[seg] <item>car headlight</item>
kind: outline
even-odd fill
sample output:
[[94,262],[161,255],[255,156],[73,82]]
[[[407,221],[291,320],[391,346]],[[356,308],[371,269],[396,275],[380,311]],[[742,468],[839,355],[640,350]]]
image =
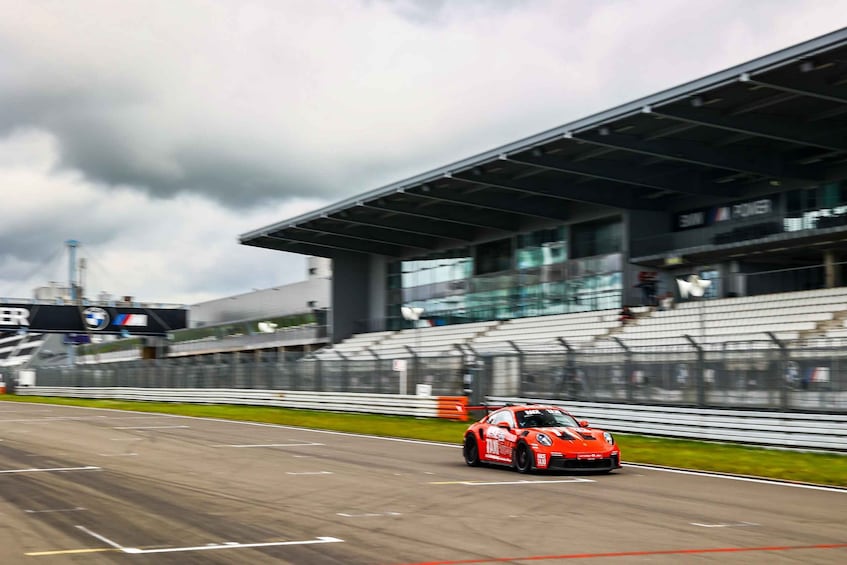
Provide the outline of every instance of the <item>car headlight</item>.
[[536,437],[537,441],[542,445],[547,446],[551,446],[552,444],[552,439],[547,435],[543,433],[538,433]]
[[614,444],[614,439],[611,433],[607,432],[604,432],[603,435],[604,439],[607,444],[612,445]]

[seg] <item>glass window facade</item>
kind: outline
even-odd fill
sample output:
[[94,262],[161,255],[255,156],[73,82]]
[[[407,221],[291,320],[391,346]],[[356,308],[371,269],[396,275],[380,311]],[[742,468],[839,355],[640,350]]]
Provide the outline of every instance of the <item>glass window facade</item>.
[[[386,327],[392,330],[411,326],[412,322],[403,321],[399,314],[401,305],[424,308],[422,319],[433,325],[438,325],[613,308],[620,308],[622,291],[621,222],[619,218],[612,221],[595,222],[537,230],[508,238],[452,250],[410,260],[391,262],[388,267]],[[578,233],[581,243],[578,249],[574,238]]]
[[810,229],[830,227],[847,224],[847,181],[842,181],[822,184],[817,186],[786,192],[786,212],[784,222],[784,229],[789,232]]

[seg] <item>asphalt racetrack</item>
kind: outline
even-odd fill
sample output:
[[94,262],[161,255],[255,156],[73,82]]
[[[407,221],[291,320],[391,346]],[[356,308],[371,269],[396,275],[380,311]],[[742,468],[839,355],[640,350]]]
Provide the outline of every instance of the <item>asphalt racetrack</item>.
[[466,467],[458,446],[350,435],[277,426],[37,404],[0,403],[0,560],[1,564],[114,563],[376,564],[567,563],[847,563],[847,489],[807,487],[630,466],[609,475],[520,475],[507,469]]

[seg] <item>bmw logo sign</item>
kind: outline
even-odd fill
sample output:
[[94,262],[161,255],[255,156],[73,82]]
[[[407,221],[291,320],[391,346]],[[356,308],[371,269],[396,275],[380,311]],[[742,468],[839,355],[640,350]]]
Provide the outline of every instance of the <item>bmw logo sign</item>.
[[101,330],[107,327],[110,321],[109,314],[103,308],[95,307],[89,307],[84,310],[83,313],[86,326],[91,330]]

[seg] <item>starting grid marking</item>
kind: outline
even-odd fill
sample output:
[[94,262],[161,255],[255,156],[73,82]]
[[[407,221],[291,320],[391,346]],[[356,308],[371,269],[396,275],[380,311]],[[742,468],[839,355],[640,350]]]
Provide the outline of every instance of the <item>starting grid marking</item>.
[[540,484],[563,483],[592,483],[596,481],[583,478],[568,478],[570,479],[550,480],[527,480],[505,481],[440,481],[427,483],[434,485],[456,485],[479,486],[517,485],[524,484]]
[[380,517],[387,516],[392,517],[401,516],[403,513],[395,512],[383,512],[381,513],[363,513],[357,514],[341,513],[337,513],[337,515],[342,517],[349,518],[359,518]]
[[336,537],[323,536],[308,540],[277,541],[273,542],[245,543],[234,542],[214,543],[198,546],[174,547],[147,549],[123,546],[116,542],[81,525],[76,525],[75,528],[104,543],[110,547],[104,548],[94,548],[32,552],[26,553],[27,556],[50,556],[66,554],[102,552],[107,551],[119,551],[126,554],[149,554],[236,549],[300,545],[308,545],[332,543],[341,543],[345,541]]
[[112,429],[121,430],[136,430],[159,429],[185,429],[191,427],[187,425],[173,425],[171,426],[123,426],[115,427]]
[[39,510],[25,509],[24,511],[31,514],[44,513],[70,512],[80,511],[84,511],[87,509],[83,507],[73,507],[75,508],[53,509],[47,509]]
[[759,526],[759,524],[750,522],[743,521],[741,522],[721,523],[711,524],[699,523],[695,522],[691,522],[690,525],[701,527],[710,528],[716,528],[739,527],[752,527]]
[[85,421],[107,418],[105,416],[87,416],[73,417],[57,416],[53,417],[31,418],[7,419],[0,419],[0,423],[45,423],[62,422]]
[[100,470],[102,468],[95,466],[85,466],[83,467],[73,467],[51,468],[32,468],[22,469],[4,470],[0,470],[0,473],[19,473],[42,472],[54,472],[77,471]]
[[233,448],[259,448],[282,447],[296,447],[319,446],[323,446],[326,444],[320,443],[310,442],[308,443],[283,443],[261,444],[222,444],[213,446],[220,448],[226,447]]

